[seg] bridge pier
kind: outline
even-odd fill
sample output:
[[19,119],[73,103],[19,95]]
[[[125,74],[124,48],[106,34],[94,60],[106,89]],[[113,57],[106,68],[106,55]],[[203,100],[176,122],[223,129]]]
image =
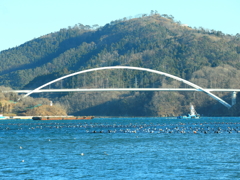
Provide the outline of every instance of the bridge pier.
[[232,106],[236,104],[236,100],[237,94],[236,96],[236,91],[233,91],[232,94]]

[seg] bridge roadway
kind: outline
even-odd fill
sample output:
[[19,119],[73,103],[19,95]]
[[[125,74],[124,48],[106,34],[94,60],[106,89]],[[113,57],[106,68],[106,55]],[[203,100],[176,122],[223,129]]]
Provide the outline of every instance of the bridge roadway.
[[[75,89],[40,89],[35,91],[34,93],[38,93],[55,92],[97,92],[118,91],[188,91],[186,92],[193,91],[202,91],[201,89],[187,88],[94,88],[84,89],[79,88]],[[240,92],[240,89],[203,89],[209,92]],[[32,91],[33,90],[13,90],[10,92],[23,93],[28,93]]]

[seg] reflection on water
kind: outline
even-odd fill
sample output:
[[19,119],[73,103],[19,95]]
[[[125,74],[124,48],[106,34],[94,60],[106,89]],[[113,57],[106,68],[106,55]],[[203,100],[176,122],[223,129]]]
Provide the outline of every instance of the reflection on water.
[[88,121],[43,121],[21,120],[8,120],[0,121],[0,144],[1,150],[0,159],[0,179],[113,179],[224,179],[240,179],[240,159],[239,155],[240,145],[240,118],[203,118],[196,120],[187,120],[156,118],[101,118]]

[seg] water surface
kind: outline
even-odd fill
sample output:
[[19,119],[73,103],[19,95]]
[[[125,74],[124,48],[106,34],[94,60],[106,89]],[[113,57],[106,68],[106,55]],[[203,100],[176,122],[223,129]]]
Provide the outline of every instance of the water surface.
[[240,179],[240,118],[203,118],[196,120],[189,120],[158,118],[96,118],[96,119],[85,121],[80,120],[76,121],[44,121],[22,120],[0,120],[0,146],[1,150],[0,157],[0,179]]

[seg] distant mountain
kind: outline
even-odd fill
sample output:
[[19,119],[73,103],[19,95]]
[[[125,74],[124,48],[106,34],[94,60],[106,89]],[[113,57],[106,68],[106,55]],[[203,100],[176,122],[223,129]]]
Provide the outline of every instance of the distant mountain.
[[[149,68],[172,74],[195,83],[206,88],[240,88],[239,78],[240,60],[240,34],[233,36],[224,34],[220,31],[192,28],[175,21],[172,16],[153,13],[149,16],[144,15],[140,18],[116,20],[102,27],[94,26],[85,26],[81,24],[46,35],[25,43],[21,46],[0,52],[0,85],[8,86],[14,89],[33,89],[49,81],[73,72],[96,67],[123,65]],[[163,116],[176,115],[188,112],[188,103],[193,102],[200,113],[208,115],[238,115],[232,110],[228,110],[204,94],[200,93],[157,92],[125,93],[116,92],[114,93],[94,93],[52,94],[42,95],[64,104],[69,113],[83,115],[105,115],[152,116]],[[50,88],[115,87],[185,87],[185,85],[167,78],[143,72],[116,70],[114,71],[101,71],[82,76],[76,76],[54,84]],[[230,102],[232,97],[226,93],[218,93],[219,96]]]

